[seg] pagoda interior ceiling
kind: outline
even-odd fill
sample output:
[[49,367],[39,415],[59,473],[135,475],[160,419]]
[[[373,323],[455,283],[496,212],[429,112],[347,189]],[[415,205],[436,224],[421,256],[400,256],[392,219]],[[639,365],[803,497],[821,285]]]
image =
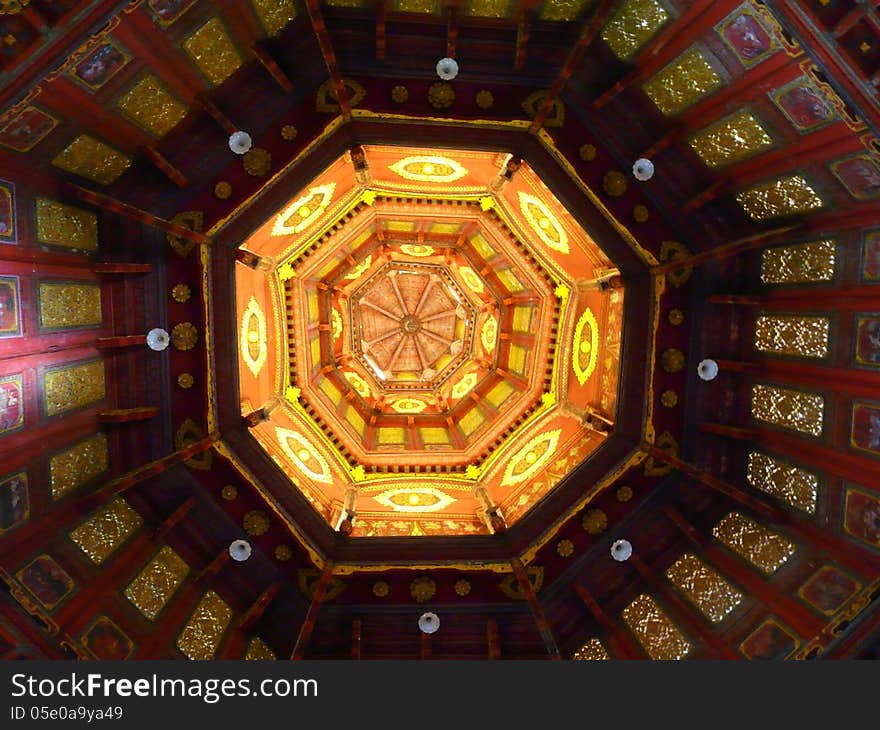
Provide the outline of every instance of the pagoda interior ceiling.
[[[874,5],[846,0],[385,0],[233,0],[218,4],[199,0],[0,1],[0,503],[0,656],[38,658],[836,658],[877,656],[880,619],[880,18]],[[228,545],[244,536],[255,550],[244,564],[231,560]],[[434,66],[445,55],[461,64],[457,78],[441,82]],[[437,634],[420,634],[416,621],[426,609],[442,617]],[[150,350],[145,333],[160,326],[171,335],[167,350]],[[239,156],[228,145],[234,131],[247,130],[253,147]],[[640,182],[631,170],[638,157],[652,160],[654,177]],[[609,549],[620,538],[633,544],[629,560],[615,561]],[[718,363],[718,377],[704,381],[696,372],[705,357]]]

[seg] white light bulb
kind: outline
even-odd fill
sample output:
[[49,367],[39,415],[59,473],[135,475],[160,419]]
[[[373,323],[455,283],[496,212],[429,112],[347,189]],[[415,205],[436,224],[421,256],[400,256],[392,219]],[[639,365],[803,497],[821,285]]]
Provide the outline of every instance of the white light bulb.
[[244,154],[249,151],[252,145],[252,141],[251,137],[247,132],[241,131],[236,131],[229,137],[229,146],[232,151],[237,154]]
[[250,556],[252,552],[252,547],[246,540],[238,539],[232,542],[229,547],[229,553],[232,558],[237,561],[240,562],[246,561]]
[[611,547],[611,556],[617,561],[626,561],[631,556],[633,551],[631,543],[623,538],[614,542]]
[[698,376],[705,381],[711,381],[718,375],[719,369],[718,363],[712,359],[707,358],[700,362],[697,369]]
[[170,338],[168,332],[161,328],[154,328],[149,331],[147,335],[147,344],[153,351],[162,351],[166,349],[170,342]]
[[421,615],[418,621],[419,628],[423,633],[430,634],[435,633],[439,627],[439,618],[434,612],[426,612]]
[[640,158],[633,164],[633,173],[636,179],[640,181],[647,181],[654,175],[654,164],[648,159],[644,158]]
[[453,80],[458,74],[459,68],[458,64],[454,59],[446,57],[441,59],[436,66],[436,70],[439,77],[444,80]]

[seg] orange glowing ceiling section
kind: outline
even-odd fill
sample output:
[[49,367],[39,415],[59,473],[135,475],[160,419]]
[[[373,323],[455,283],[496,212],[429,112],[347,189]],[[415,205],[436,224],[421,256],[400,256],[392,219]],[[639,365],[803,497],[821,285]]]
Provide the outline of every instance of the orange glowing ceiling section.
[[498,509],[510,526],[603,442],[606,435],[584,425],[588,412],[613,420],[616,406],[624,290],[599,285],[613,270],[606,256],[525,163],[510,180],[502,176],[509,155],[492,152],[365,146],[361,157],[343,156],[307,185],[249,237],[242,247],[264,258],[260,268],[236,267],[241,412],[265,408],[270,417],[252,429],[256,439],[333,528],[347,511],[355,514],[353,536],[484,534],[491,531],[485,510]]

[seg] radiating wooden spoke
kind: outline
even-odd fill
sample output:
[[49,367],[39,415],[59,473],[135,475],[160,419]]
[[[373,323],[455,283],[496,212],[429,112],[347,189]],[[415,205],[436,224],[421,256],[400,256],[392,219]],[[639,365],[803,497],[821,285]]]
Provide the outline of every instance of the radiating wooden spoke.
[[434,278],[430,277],[423,291],[419,300],[416,305],[412,314],[417,316],[426,302],[432,288],[434,284]]
[[453,340],[441,337],[426,329],[421,329],[420,333],[430,338],[443,343],[444,345],[449,346],[452,344]]
[[361,306],[368,306],[381,314],[397,322],[401,317],[401,315],[392,313],[388,310],[373,302],[368,300],[361,300]]
[[406,337],[401,335],[398,343],[384,370],[389,372],[393,372],[394,366],[402,351],[407,340]]
[[404,298],[400,290],[398,285],[396,276],[388,276],[396,296],[399,304],[404,315],[412,314],[408,309]]
[[399,334],[399,331],[396,329],[392,329],[387,332],[379,336],[368,341],[366,340],[363,341],[363,345],[365,349],[369,349],[374,345],[384,340]]
[[456,315],[456,311],[454,308],[450,310],[445,310],[441,312],[433,314],[423,318],[420,318],[420,322],[423,324],[431,321]]
[[423,352],[420,340],[417,336],[412,336],[414,341],[415,347],[420,364],[420,370],[423,371],[427,368],[427,360]]

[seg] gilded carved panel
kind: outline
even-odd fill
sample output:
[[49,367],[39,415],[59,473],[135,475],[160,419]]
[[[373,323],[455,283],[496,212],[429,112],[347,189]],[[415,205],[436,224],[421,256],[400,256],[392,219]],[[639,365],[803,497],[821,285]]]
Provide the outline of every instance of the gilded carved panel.
[[658,0],[627,0],[607,23],[601,33],[602,38],[616,56],[622,60],[629,60],[663,26],[670,17],[668,12]]
[[108,145],[88,135],[80,135],[52,160],[52,164],[59,168],[103,185],[109,185],[125,172],[131,164],[132,160]]
[[828,317],[785,314],[762,314],[755,319],[754,338],[755,347],[758,351],[795,357],[816,358],[824,358],[828,353],[830,322]]
[[752,486],[766,492],[796,508],[811,514],[815,512],[818,487],[818,476],[814,473],[785,461],[757,451],[749,452],[747,471],[747,480]]
[[143,524],[143,518],[123,499],[119,497],[68,533],[71,539],[89,558],[95,565],[100,565]]
[[255,10],[268,36],[273,37],[278,35],[297,15],[295,4],[292,0],[251,0]]
[[98,247],[98,225],[97,217],[93,212],[66,205],[46,198],[37,198],[35,202],[36,232],[38,242],[88,251],[95,251]]
[[795,545],[777,533],[739,513],[733,512],[723,518],[713,529],[713,536],[732,550],[767,574],[771,574],[780,568],[796,551]]
[[680,113],[722,85],[722,78],[713,65],[708,52],[697,46],[693,46],[660,71],[643,85],[643,89],[664,115],[675,115]]
[[712,623],[717,623],[724,619],[743,599],[743,595],[715,571],[694,555],[687,553],[680,558],[667,569],[666,575],[706,616]]
[[572,21],[576,19],[587,4],[589,0],[545,0],[542,5],[539,17],[543,20],[554,21]]
[[162,137],[172,130],[187,114],[187,107],[171,95],[163,84],[150,73],[133,85],[117,102],[117,107],[132,121],[147,132],[157,137]]
[[700,131],[690,138],[689,143],[709,168],[713,168],[746,159],[772,146],[773,141],[758,119],[746,109],[742,109]]
[[258,637],[254,637],[250,642],[247,648],[244,658],[246,660],[276,660],[277,657],[270,647]]
[[464,11],[464,15],[472,17],[480,17],[505,18],[509,17],[512,9],[513,0],[469,0],[466,5]]
[[97,326],[102,323],[101,290],[99,284],[63,282],[41,282],[38,289],[40,324],[41,328],[49,329]]
[[591,638],[578,650],[574,654],[572,657],[573,660],[608,660],[610,657],[599,639],[595,638]]
[[752,388],[752,399],[751,408],[753,417],[781,427],[794,430],[814,436],[821,436],[823,428],[824,398],[818,394],[756,383]]
[[686,656],[690,649],[690,644],[656,602],[646,594],[642,594],[623,611],[622,615],[625,622],[643,647],[652,660],[678,660]]
[[760,184],[737,194],[736,198],[747,214],[755,220],[763,220],[779,216],[808,212],[823,207],[825,203],[822,198],[806,180],[802,175],[791,175]]
[[156,555],[132,581],[124,591],[125,596],[148,620],[155,621],[188,574],[190,569],[184,560],[172,549],[166,545],[161,548]]
[[232,609],[214,591],[208,591],[198,605],[194,613],[177,639],[177,646],[190,660],[209,660],[213,658],[232,617]]
[[761,281],[766,284],[799,284],[834,280],[836,257],[836,244],[832,238],[804,243],[763,249],[761,261]]
[[224,26],[216,16],[204,24],[183,42],[183,47],[201,72],[212,85],[220,85],[242,65],[242,58],[229,36]]
[[72,447],[53,456],[49,459],[50,488],[53,499],[58,499],[107,470],[109,462],[108,440],[106,434],[98,433],[80,441]]
[[106,397],[105,373],[104,361],[100,359],[51,369],[44,372],[42,377],[45,412],[47,416],[55,416],[75,409],[82,408],[102,400]]

